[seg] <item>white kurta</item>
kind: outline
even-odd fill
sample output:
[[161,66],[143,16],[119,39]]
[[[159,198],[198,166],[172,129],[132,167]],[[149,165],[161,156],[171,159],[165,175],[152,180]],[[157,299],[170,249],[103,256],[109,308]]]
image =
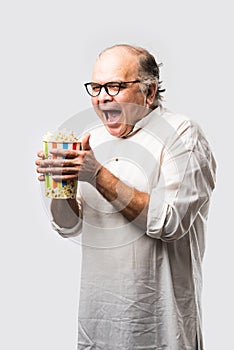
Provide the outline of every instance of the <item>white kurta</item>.
[[79,194],[83,208],[82,237],[82,267],[79,315],[78,350],[196,350],[196,337],[199,344],[198,349],[203,349],[201,315],[202,260],[205,247],[205,232],[210,198],[215,182],[215,162],[208,143],[198,125],[184,116],[173,114],[163,108],[158,108],[136,124],[130,136],[124,139],[111,136],[102,125],[91,130],[91,145],[98,160],[115,175],[131,186],[150,194],[150,200],[146,231],[140,230],[134,223],[130,223],[106,200],[92,187],[86,183],[79,183]]

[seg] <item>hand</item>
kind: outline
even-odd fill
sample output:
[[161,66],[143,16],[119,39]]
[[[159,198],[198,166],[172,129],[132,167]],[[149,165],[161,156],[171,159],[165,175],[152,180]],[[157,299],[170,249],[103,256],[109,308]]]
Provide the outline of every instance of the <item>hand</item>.
[[95,183],[95,179],[102,165],[97,161],[91,148],[89,144],[90,134],[86,134],[82,141],[82,150],[72,150],[54,149],[49,152],[60,159],[45,159],[43,152],[41,151],[38,152],[38,158],[35,162],[37,166],[37,172],[41,174],[38,178],[40,182],[44,180],[44,175],[48,173],[52,175],[54,180],[59,182],[64,180],[77,179],[80,181],[85,181],[93,184]]
[[38,180],[41,181],[45,181],[45,177],[43,173],[42,172],[41,167],[43,167],[44,161],[43,161],[45,158],[44,154],[42,150],[39,150],[37,154],[38,158],[36,159],[35,163],[37,166],[36,171],[41,174],[38,176]]
[[97,175],[102,166],[101,165],[96,159],[92,149],[91,148],[89,142],[91,134],[86,134],[82,141],[82,148],[83,150],[78,152],[79,154],[78,161],[77,163],[79,167],[78,176],[79,181],[85,181],[94,184]]

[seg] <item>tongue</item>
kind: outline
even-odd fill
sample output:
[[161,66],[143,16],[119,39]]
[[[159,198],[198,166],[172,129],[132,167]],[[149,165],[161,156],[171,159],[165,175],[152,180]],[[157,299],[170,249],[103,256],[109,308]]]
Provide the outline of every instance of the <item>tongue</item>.
[[107,115],[108,117],[108,122],[113,123],[118,122],[118,120],[119,120],[121,116],[121,112],[119,111],[108,111]]

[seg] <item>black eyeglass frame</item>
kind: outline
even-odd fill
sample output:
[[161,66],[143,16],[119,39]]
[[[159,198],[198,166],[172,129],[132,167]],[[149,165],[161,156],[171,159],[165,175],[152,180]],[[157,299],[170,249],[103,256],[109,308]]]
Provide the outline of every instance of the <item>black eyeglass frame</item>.
[[[102,88],[104,87],[105,90],[108,95],[112,97],[118,95],[122,86],[125,84],[134,83],[138,83],[142,81],[138,79],[137,80],[129,81],[120,82],[116,81],[108,82],[104,84],[101,84],[93,82],[89,82],[84,84],[85,87],[87,92],[91,97],[95,97],[99,96],[100,93]],[[95,95],[91,94],[89,90],[88,91],[88,86],[94,84],[96,84],[97,87],[99,87],[99,92],[96,94]],[[118,85],[118,90],[113,94],[109,92],[108,87],[109,84],[114,84]]]

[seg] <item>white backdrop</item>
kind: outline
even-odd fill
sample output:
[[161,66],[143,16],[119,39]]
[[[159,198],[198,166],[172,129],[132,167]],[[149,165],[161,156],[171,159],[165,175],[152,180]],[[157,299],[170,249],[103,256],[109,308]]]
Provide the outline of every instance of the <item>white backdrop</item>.
[[1,67],[0,84],[3,162],[1,174],[2,192],[0,261],[1,281],[0,315],[1,325],[0,348],[5,350],[22,349],[76,350],[77,316],[81,251],[79,246],[58,236],[51,230],[47,214],[44,209],[34,164],[37,150],[41,148],[41,139],[45,132],[53,130],[64,121],[78,112],[90,107],[90,101],[82,84],[90,80],[93,63],[98,53],[106,47],[116,43],[129,43],[145,47],[163,63],[162,74],[163,86],[167,89],[165,95],[165,106],[174,111],[188,114],[202,126],[212,146],[218,165],[217,187],[213,196],[207,232],[207,247],[204,263],[203,315],[206,350],[232,349],[233,321],[232,317],[234,288],[232,283],[233,247],[232,199],[233,193],[231,163],[233,147],[231,143],[233,136],[231,121],[232,116],[233,52],[233,26],[231,1],[190,1],[186,0],[172,1],[111,1],[82,2],[71,0],[10,1],[0,4]]

